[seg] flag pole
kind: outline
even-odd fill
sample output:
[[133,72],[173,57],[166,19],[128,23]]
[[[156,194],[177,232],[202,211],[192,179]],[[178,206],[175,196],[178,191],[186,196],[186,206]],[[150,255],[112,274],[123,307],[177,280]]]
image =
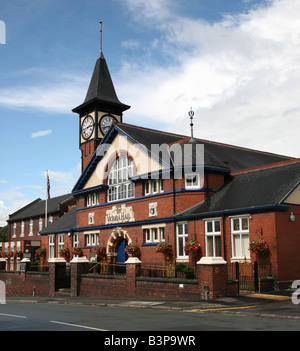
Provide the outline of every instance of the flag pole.
[[46,170],[46,194],[45,209],[45,229],[47,226],[47,209],[48,193],[48,170]]

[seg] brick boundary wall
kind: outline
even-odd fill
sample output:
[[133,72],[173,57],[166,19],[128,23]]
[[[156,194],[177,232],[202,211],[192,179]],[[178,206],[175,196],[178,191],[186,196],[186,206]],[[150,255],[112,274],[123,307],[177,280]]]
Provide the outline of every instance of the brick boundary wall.
[[4,282],[6,287],[6,296],[12,297],[15,296],[49,296],[50,277],[48,272],[27,272],[25,273],[17,271],[0,271],[0,280]]
[[[223,296],[238,296],[237,281],[228,281],[226,273],[226,264],[219,265],[211,264],[198,265],[196,272],[196,279],[156,278],[147,278],[139,276],[141,261],[135,258],[130,258],[126,263],[126,275],[117,277],[113,276],[104,276],[93,274],[87,274],[88,260],[71,261],[71,297],[130,297],[175,299],[196,300],[211,300]],[[36,272],[0,271],[0,278],[6,285],[6,296],[55,296],[56,292],[54,286],[55,272],[61,268],[62,262],[58,262],[49,264],[49,272]]]

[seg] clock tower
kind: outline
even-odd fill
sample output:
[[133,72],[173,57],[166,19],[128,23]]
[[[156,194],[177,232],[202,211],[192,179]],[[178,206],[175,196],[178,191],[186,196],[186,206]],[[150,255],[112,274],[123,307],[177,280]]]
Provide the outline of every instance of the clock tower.
[[80,105],[72,110],[74,112],[79,114],[79,146],[80,144],[82,163],[82,173],[91,159],[98,146],[114,121],[122,122],[122,113],[131,107],[120,102],[115,91],[114,87],[108,68],[106,61],[102,52],[102,27],[101,30],[101,42],[100,53],[95,65],[93,73],[87,93],[84,102]]

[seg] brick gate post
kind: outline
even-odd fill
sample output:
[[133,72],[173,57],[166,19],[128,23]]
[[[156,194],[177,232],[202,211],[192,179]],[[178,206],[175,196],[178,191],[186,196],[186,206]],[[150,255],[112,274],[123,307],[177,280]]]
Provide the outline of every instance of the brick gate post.
[[78,297],[80,293],[81,274],[83,274],[88,273],[89,265],[89,260],[84,256],[82,257],[75,257],[70,261],[71,271],[71,283],[70,281],[71,289],[71,297]]
[[135,296],[136,281],[136,277],[139,276],[140,272],[141,263],[143,263],[136,257],[129,257],[127,261],[125,262],[126,266],[126,276],[127,292],[129,296]]
[[218,298],[216,297],[226,296],[227,284],[227,262],[221,257],[202,257],[197,263],[199,268],[197,274],[199,281],[199,285],[201,297],[206,300],[213,299]]

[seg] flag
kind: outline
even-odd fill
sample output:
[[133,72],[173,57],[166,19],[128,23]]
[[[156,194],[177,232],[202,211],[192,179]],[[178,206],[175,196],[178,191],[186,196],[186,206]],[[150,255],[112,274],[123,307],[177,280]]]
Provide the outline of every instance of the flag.
[[47,198],[50,199],[50,182],[48,172],[47,170]]

